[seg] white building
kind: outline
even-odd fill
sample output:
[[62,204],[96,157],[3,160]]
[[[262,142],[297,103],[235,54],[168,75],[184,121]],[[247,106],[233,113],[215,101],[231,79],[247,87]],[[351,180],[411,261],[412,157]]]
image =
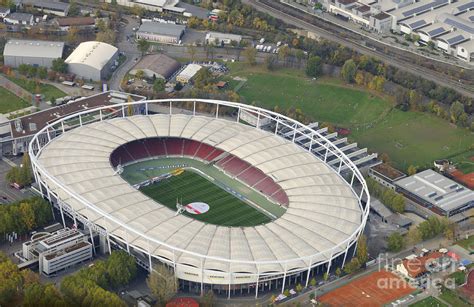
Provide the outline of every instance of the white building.
[[15,12],[10,14],[6,17],[4,19],[5,22],[9,24],[16,25],[25,25],[30,26],[34,24],[34,17],[32,14],[26,13],[19,13]]
[[77,76],[87,80],[100,81],[109,76],[111,72],[111,68],[118,57],[118,49],[115,47],[106,43],[96,41],[82,42],[65,61],[68,65],[69,72],[74,74]]
[[207,32],[205,40],[206,40],[206,44],[225,45],[229,45],[233,41],[237,42],[239,45],[243,37],[241,35],[237,35],[233,34],[216,32]]
[[[125,6],[132,7],[136,5],[144,8],[151,11],[159,11],[157,12],[168,11],[178,13],[184,13],[185,9],[177,6],[180,0],[116,0],[117,4]],[[105,0],[105,2],[110,3],[113,1],[111,0]]]
[[49,0],[22,0],[21,5],[23,7],[31,7],[42,12],[47,14],[51,14],[59,16],[67,16],[69,11],[70,5],[67,3],[57,1]]
[[193,77],[197,74],[202,67],[201,65],[195,64],[190,64],[186,66],[186,68],[181,72],[180,72],[176,78],[177,81],[183,84],[186,84],[190,82]]
[[93,254],[93,245],[88,241],[88,237],[80,232],[76,229],[70,229],[66,228],[53,233],[38,233],[32,236],[31,240],[23,244],[23,257],[28,260],[38,259],[40,272],[46,275],[50,275],[56,272],[67,268],[84,261],[91,259]]
[[186,27],[182,25],[154,22],[143,22],[136,34],[137,39],[144,39],[150,41],[168,44],[175,44],[179,43],[181,39],[184,34]]
[[54,59],[62,58],[64,46],[64,42],[52,41],[27,40],[11,39],[6,43],[3,54],[4,58],[4,64],[11,67],[17,67],[22,64],[25,64],[50,68]]

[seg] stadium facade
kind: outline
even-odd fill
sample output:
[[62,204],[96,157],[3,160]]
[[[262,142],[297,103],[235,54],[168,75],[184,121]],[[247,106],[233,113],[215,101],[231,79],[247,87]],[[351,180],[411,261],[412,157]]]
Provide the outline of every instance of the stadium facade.
[[[369,212],[370,197],[363,176],[349,158],[336,146],[311,128],[284,116],[258,107],[229,102],[212,100],[167,99],[124,103],[84,110],[51,123],[39,131],[30,143],[29,150],[38,189],[60,212],[64,225],[68,217],[89,232],[100,234],[102,251],[108,252],[117,247],[134,255],[141,266],[149,270],[159,264],[165,264],[176,273],[181,290],[202,293],[211,289],[230,296],[236,294],[251,294],[256,296],[261,292],[287,289],[295,284],[307,285],[313,276],[343,267],[355,253],[358,239],[364,229]],[[160,156],[186,156],[214,165],[229,176],[242,181],[287,211],[267,224],[250,227],[230,227],[207,224],[175,212],[145,196],[117,174],[121,165],[152,159]],[[257,120],[254,124],[245,123],[241,117],[243,113],[254,115]],[[331,156],[340,160],[331,166],[326,163]]]

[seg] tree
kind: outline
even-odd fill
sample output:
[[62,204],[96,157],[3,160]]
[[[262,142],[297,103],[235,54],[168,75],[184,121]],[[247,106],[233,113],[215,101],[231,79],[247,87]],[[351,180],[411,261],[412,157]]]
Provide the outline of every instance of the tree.
[[163,92],[165,89],[165,80],[161,78],[158,78],[154,81],[153,86],[153,91],[156,92]]
[[387,244],[388,250],[392,252],[396,252],[400,251],[403,247],[403,239],[402,235],[398,232],[393,232],[387,239]]
[[335,275],[339,277],[340,276],[342,272],[340,268],[338,267],[335,272]]
[[67,33],[67,35],[66,39],[69,44],[73,44],[77,41],[77,37],[79,33],[79,29],[75,26],[71,26],[73,27],[70,27]]
[[202,306],[208,307],[212,307],[214,303],[214,292],[211,290],[209,290],[209,291],[205,293],[202,299]]
[[410,227],[408,232],[406,235],[406,239],[407,245],[413,245],[418,244],[421,240],[421,236],[416,226],[411,226],[413,227]]
[[358,240],[356,257],[361,265],[366,263],[368,259],[367,240],[365,235],[361,235]]
[[26,203],[21,203],[20,206],[21,219],[23,224],[25,225],[27,230],[30,231],[34,229],[35,225],[36,225],[34,212],[30,204]]
[[56,72],[62,73],[66,73],[67,71],[67,63],[61,58],[59,58],[52,61],[52,70]]
[[9,306],[12,300],[20,289],[22,285],[22,279],[18,269],[17,265],[13,263],[9,260],[0,263],[0,305],[4,306]]
[[136,71],[135,76],[136,78],[141,80],[142,79],[144,78],[144,71],[140,69]]
[[350,59],[346,61],[345,62],[342,68],[341,74],[344,80],[348,83],[353,83],[355,80],[355,76],[357,71],[357,67],[354,61],[355,60]]
[[138,50],[140,51],[142,56],[147,52],[150,47],[150,42],[142,38],[138,40],[137,45]]
[[193,45],[189,45],[187,48],[187,52],[188,52],[191,59],[193,62],[195,59],[195,58],[197,51],[196,47]]
[[39,67],[37,70],[37,74],[40,79],[46,79],[47,77],[47,69],[44,67]]
[[201,68],[196,74],[194,78],[194,86],[199,89],[203,89],[207,86],[212,82],[212,75],[208,68]]
[[107,260],[107,268],[108,278],[111,285],[115,288],[128,284],[131,280],[135,278],[137,273],[137,269],[135,259],[124,251],[119,251],[111,254]]
[[303,287],[299,282],[296,286],[296,288],[295,288],[298,293],[302,292],[303,288]]
[[310,77],[319,77],[322,73],[322,62],[320,57],[318,56],[311,56],[307,62],[306,71],[306,75],[308,75]]
[[265,65],[268,70],[272,71],[276,68],[277,62],[277,57],[274,55],[270,55],[265,58]]
[[462,121],[459,120],[462,119],[464,116],[465,115],[464,106],[461,102],[457,101],[455,101],[451,106],[449,110],[451,122],[455,124]]
[[71,1],[68,13],[69,16],[78,16],[82,13],[81,12],[79,5],[74,1]]
[[313,277],[310,282],[310,285],[313,287],[315,287],[317,283],[316,279]]
[[107,29],[106,31],[102,31],[97,33],[96,36],[96,41],[104,42],[109,44],[114,45],[116,40],[116,33],[115,31],[111,29]]
[[286,63],[290,54],[290,48],[288,46],[284,45],[285,46],[280,47],[278,51],[278,58]]
[[251,65],[255,65],[256,63],[256,59],[257,51],[256,49],[249,46],[250,47],[245,48],[244,53],[244,55],[248,64]]
[[171,299],[177,291],[175,275],[167,269],[164,265],[159,265],[154,267],[153,271],[149,275],[146,282],[153,296],[157,299],[159,304],[163,305]]
[[408,175],[411,176],[416,174],[417,172],[417,167],[413,165],[410,165],[407,170]]
[[323,275],[323,280],[326,281],[329,279],[329,275],[326,271]]

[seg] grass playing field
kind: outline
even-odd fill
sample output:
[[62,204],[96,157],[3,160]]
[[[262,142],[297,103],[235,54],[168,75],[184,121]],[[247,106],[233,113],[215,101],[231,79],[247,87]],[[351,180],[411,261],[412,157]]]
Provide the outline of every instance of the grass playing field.
[[203,202],[209,205],[209,210],[205,213],[197,215],[186,213],[182,213],[188,216],[207,223],[226,226],[253,226],[268,222],[272,219],[253,207],[202,176],[190,170],[187,170],[181,174],[161,181],[152,185],[147,186],[140,189],[144,194],[175,211],[177,198],[182,205],[186,205],[195,202]]
[[448,306],[437,299],[431,296],[428,297],[409,306],[412,307],[443,307]]
[[[411,165],[422,167],[430,167],[435,159],[448,158],[458,163],[466,161],[465,157],[474,156],[474,150],[468,150],[474,142],[474,134],[465,129],[456,127],[444,120],[430,114],[418,112],[405,112],[392,108],[392,98],[370,92],[356,86],[346,85],[340,80],[332,78],[322,78],[318,80],[311,80],[304,75],[304,71],[292,69],[281,69],[274,71],[267,71],[263,65],[250,67],[237,63],[230,63],[231,77],[242,77],[248,80],[238,93],[248,102],[270,109],[278,105],[282,109],[293,107],[302,109],[305,113],[320,123],[327,122],[350,129],[351,133],[348,137],[362,147],[368,147],[369,151],[388,154],[395,166],[404,171]],[[470,166],[463,163],[463,167],[470,170]]]
[[0,114],[8,113],[14,111],[30,106],[30,104],[12,93],[4,88],[0,87]]

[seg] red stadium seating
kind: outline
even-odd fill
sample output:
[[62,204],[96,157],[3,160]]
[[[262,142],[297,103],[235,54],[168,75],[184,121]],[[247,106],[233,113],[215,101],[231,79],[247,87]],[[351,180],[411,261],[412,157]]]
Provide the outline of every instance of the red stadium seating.
[[223,151],[219,149],[215,148],[205,159],[205,160],[210,161],[214,160],[216,158],[223,153]]
[[167,151],[167,155],[177,155],[181,156],[182,155],[183,145],[183,141],[182,139],[174,138],[167,138],[164,140]]
[[280,188],[277,192],[272,194],[271,197],[273,200],[279,203],[287,206],[289,204],[289,200],[287,194]]
[[205,159],[214,149],[215,148],[204,143],[201,143],[201,144],[195,155],[195,157],[202,159],[200,160],[205,160]]
[[113,166],[115,167],[120,164],[125,164],[134,160],[135,160],[128,152],[125,148],[126,145],[122,146],[121,146],[114,150],[114,151],[111,156],[111,161]]
[[128,152],[134,159],[134,160],[138,160],[142,159],[149,158],[148,152],[145,148],[144,143],[141,141],[134,141],[129,143],[128,143],[125,148]]
[[271,195],[280,189],[280,186],[273,181],[270,177],[267,177],[267,178],[255,185],[254,188],[269,196]]
[[166,155],[166,151],[164,145],[163,140],[158,138],[152,138],[148,139],[145,139],[144,142],[146,148],[150,155],[151,156],[161,156]]
[[195,154],[201,143],[196,141],[192,140],[185,139],[184,142],[183,155],[186,156],[194,157]]
[[253,186],[254,185],[266,177],[267,177],[263,172],[256,168],[252,166],[243,171],[236,177],[238,178],[249,185],[249,186]]

